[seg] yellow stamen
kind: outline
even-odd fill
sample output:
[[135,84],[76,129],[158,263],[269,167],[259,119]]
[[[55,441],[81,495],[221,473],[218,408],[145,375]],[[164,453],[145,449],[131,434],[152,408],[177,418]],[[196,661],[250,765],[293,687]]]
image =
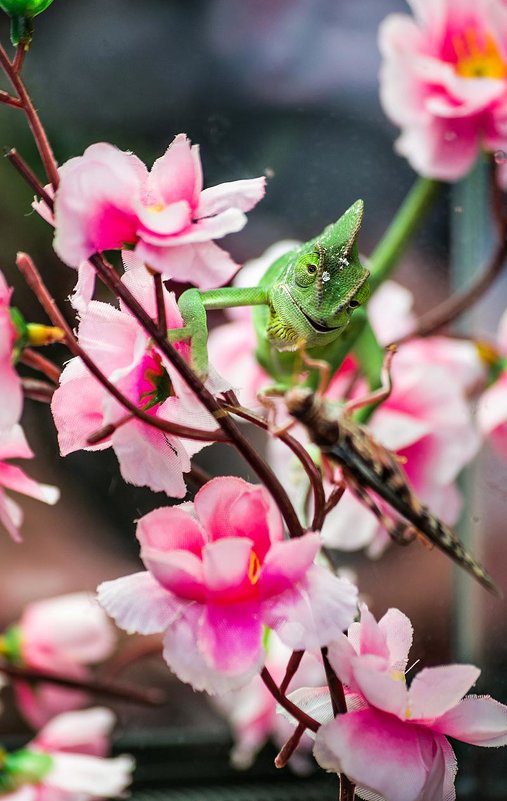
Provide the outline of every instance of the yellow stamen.
[[497,349],[490,343],[484,340],[477,340],[475,343],[478,354],[482,362],[487,366],[493,366],[500,360],[500,355]]
[[256,584],[260,578],[261,566],[260,560],[253,550],[250,555],[249,565],[248,572],[248,577],[252,585]]
[[454,36],[452,40],[457,59],[455,67],[456,73],[462,77],[469,78],[484,78],[502,80],[507,77],[507,65],[503,60],[494,38],[488,33],[481,35],[480,40],[475,29],[467,29],[462,36]]
[[162,203],[157,203],[159,204],[155,204],[148,206],[148,210],[150,211],[157,212],[161,212],[165,209],[165,205]]
[[391,673],[391,677],[396,680],[405,682],[405,673],[402,671],[392,671]]
[[29,323],[27,326],[27,335],[30,346],[41,346],[50,344],[61,341],[65,338],[65,333],[61,328],[54,326],[50,326],[34,323]]

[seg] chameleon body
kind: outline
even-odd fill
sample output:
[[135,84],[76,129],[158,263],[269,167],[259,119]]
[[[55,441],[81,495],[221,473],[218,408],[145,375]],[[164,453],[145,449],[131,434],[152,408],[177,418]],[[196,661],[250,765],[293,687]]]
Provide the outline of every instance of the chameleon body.
[[254,305],[254,321],[258,342],[257,356],[260,362],[274,375],[289,372],[293,360],[288,353],[284,360],[284,353],[316,348],[326,348],[335,343],[348,326],[353,310],[363,304],[369,296],[368,278],[370,273],[360,262],[357,245],[357,238],[363,215],[364,201],[358,200],[334,223],[325,228],[321,234],[295,250],[285,254],[270,266],[256,288],[224,288],[206,291],[191,289],[183,293],[178,302],[184,324],[182,328],[169,330],[168,334],[171,341],[190,339],[192,366],[201,377],[207,376],[207,310]]
[[[413,530],[419,533],[449,556],[489,590],[497,595],[501,595],[493,580],[484,569],[467,551],[455,533],[435,517],[416,497],[395,454],[376,441],[368,430],[354,421],[350,416],[343,414],[337,419],[330,412],[325,401],[307,388],[295,388],[286,393],[285,400],[289,413],[306,427],[312,440],[330,460],[338,464],[342,469],[345,484],[377,517],[396,541],[407,544],[406,534]],[[410,525],[400,524],[387,518],[368,494],[369,489],[389,504]]]

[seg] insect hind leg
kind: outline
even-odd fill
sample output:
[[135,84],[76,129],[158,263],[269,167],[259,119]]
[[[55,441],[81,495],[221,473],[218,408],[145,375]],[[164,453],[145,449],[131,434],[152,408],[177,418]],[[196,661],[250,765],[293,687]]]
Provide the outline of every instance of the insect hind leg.
[[371,511],[386,530],[393,541],[400,545],[406,546],[413,542],[417,535],[417,533],[411,525],[399,520],[394,520],[384,513],[380,507],[375,502],[364,488],[356,479],[347,473],[346,478],[347,486],[355,497]]

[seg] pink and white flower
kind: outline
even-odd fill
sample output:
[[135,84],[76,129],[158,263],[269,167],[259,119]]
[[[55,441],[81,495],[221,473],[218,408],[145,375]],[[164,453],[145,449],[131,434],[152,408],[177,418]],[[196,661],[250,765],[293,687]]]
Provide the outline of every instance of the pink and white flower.
[[10,305],[12,290],[7,284],[3,275],[0,270],[0,388],[2,399],[0,406],[0,429],[9,428],[18,423],[21,416],[23,401],[23,396],[20,379],[13,365],[13,351],[17,336],[16,329],[11,318]]
[[[402,14],[390,14],[381,25],[379,37],[380,47],[384,59],[380,75],[381,99],[385,112],[403,131],[396,144],[398,152],[407,158],[416,171],[426,176],[451,181],[461,178],[469,171],[481,149],[492,152],[498,149],[507,149],[507,7],[498,0],[436,0],[425,3],[418,0],[408,0],[415,18]],[[507,181],[507,172],[502,170],[502,183]]]
[[97,707],[82,711],[64,713],[50,721],[25,748],[32,753],[48,755],[46,772],[36,782],[29,780],[18,789],[1,797],[7,801],[93,801],[100,798],[114,798],[123,793],[130,783],[134,762],[131,757],[124,755],[111,759],[104,758],[108,750],[108,739],[115,722],[114,716],[110,710]]
[[[72,159],[60,168],[60,184],[56,194],[54,212],[55,233],[54,248],[66,265],[76,268],[97,251],[131,248],[142,262],[165,277],[191,283],[204,289],[218,286],[228,281],[238,267],[227,253],[212,241],[242,229],[246,222],[245,212],[253,208],[264,195],[265,181],[264,177],[230,182],[203,190],[203,178],[198,146],[191,146],[185,134],[178,134],[162,157],[156,160],[150,173],[134,154],[122,151],[110,144],[100,143],[90,146],[83,155]],[[47,212],[37,203],[37,208],[47,217]]]
[[[507,457],[507,371],[504,367],[497,379],[482,395],[479,401],[477,411],[477,419],[479,427],[483,434],[489,437],[494,446],[502,456]],[[497,345],[500,357],[504,360],[504,365],[507,365],[507,312],[504,312],[499,325],[497,337]]]
[[11,459],[32,459],[34,455],[27,442],[21,426],[13,425],[12,427],[0,430],[0,522],[16,542],[22,540],[19,531],[24,516],[18,504],[5,494],[5,490],[12,490],[52,505],[56,503],[59,498],[59,491],[56,487],[38,482],[26,475],[22,469],[7,462]]
[[[88,666],[106,660],[113,652],[116,642],[115,632],[104,612],[91,595],[84,591],[34,602],[26,606],[18,623],[5,633],[4,642],[13,644],[13,651],[6,650],[6,656],[18,664],[83,680],[91,676]],[[35,728],[39,728],[58,713],[83,706],[88,702],[88,695],[84,692],[42,683],[36,685],[16,681],[14,685],[17,703],[24,716]]]
[[456,759],[446,736],[476,745],[494,747],[507,744],[507,707],[486,696],[464,696],[478,679],[481,670],[471,665],[450,665],[422,669],[407,688],[404,673],[412,637],[411,623],[399,610],[390,610],[378,624],[364,607],[360,623],[353,626],[347,639],[343,634],[329,649],[329,660],[339,679],[346,684],[347,713],[333,719],[330,699],[326,687],[319,690],[299,690],[290,698],[308,713],[323,723],[316,736],[314,754],[320,765],[327,770],[343,772],[358,786],[357,795],[377,801],[451,801],[455,798],[454,781],[457,768]]
[[[80,449],[98,450],[113,446],[124,480],[137,486],[148,486],[155,491],[163,491],[173,497],[182,497],[187,493],[182,474],[190,470],[190,457],[206,445],[202,441],[182,439],[157,429],[137,419],[131,419],[116,428],[113,434],[96,445],[88,445],[87,438],[95,431],[110,423],[118,423],[127,413],[124,407],[110,395],[88,371],[79,358],[73,358],[62,372],[60,386],[53,395],[52,408],[62,456]],[[166,358],[157,351],[148,335],[129,311],[120,304],[119,308],[93,300],[81,317],[78,334],[80,344],[110,381],[135,404],[157,418],[203,430],[215,431],[217,427],[216,420],[208,414]],[[153,280],[145,268],[127,270],[122,279],[150,315],[156,316]],[[180,328],[183,323],[174,295],[164,290],[167,328]],[[211,368],[207,385],[214,393],[229,388]],[[180,342],[174,346],[188,361],[190,352],[188,343]]]
[[198,690],[219,693],[244,685],[261,669],[265,656],[262,644],[263,625],[272,628],[290,649],[319,649],[352,622],[356,606],[357,590],[349,581],[334,577],[327,570],[312,564],[321,544],[318,534],[308,533],[297,539],[284,541],[281,518],[266,490],[235,477],[220,477],[210,481],[197,493],[194,503],[156,510],[140,519],[136,530],[146,571],[102,584],[98,590],[99,602],[123,629],[144,634],[164,632],[164,658],[177,676]]

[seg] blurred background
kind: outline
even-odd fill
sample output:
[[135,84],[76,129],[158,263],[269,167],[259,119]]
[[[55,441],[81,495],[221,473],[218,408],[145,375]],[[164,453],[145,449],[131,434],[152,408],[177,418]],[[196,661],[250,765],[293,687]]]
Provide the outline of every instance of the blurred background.
[[[150,165],[165,149],[176,133],[184,131],[201,149],[206,185],[266,174],[269,189],[243,231],[223,241],[238,262],[260,255],[267,246],[282,238],[308,239],[361,196],[367,207],[359,247],[366,254],[372,250],[416,176],[392,149],[397,132],[384,116],[379,103],[377,28],[386,13],[409,10],[402,0],[112,0],[56,0],[49,10],[35,20],[35,39],[23,73],[61,164],[101,139],[133,151]],[[0,536],[0,626],[13,622],[28,601],[78,589],[94,590],[98,582],[139,569],[133,520],[168,499],[122,483],[113,452],[75,454],[60,460],[48,408],[27,401],[24,420],[28,438],[38,457],[27,467],[31,475],[61,487],[63,497],[55,509],[22,499],[26,517],[22,547]],[[345,554],[343,564],[355,570],[376,616],[397,605],[412,619],[417,636],[411,653],[426,666],[464,657],[479,659],[484,672],[479,687],[507,703],[505,607],[468,583],[465,591],[474,604],[476,640],[465,647],[455,623],[457,605],[463,598],[454,588],[451,563],[415,546],[402,552],[392,548],[378,563],[359,555]],[[176,683],[156,655],[126,673],[123,677],[169,687],[169,704],[155,713],[127,705],[119,707],[122,732],[153,754],[158,749],[160,763],[178,765],[178,782],[196,781],[217,742],[225,744],[219,756],[226,762],[227,727],[203,697]],[[29,319],[43,319],[39,307],[15,272],[15,252],[21,248],[32,254],[71,320],[68,298],[76,273],[61,266],[51,248],[51,229],[30,210],[31,193],[4,158],[0,163],[0,267],[15,288],[14,301]],[[449,193],[444,193],[403,259],[396,278],[414,292],[418,314],[442,299],[449,292]],[[484,559],[499,579],[505,572],[506,465],[488,451],[467,485],[471,501],[465,512],[469,524],[488,533]],[[462,796],[474,791],[479,775],[486,776],[491,798],[497,798],[495,776],[502,774],[499,754],[466,748],[460,766]],[[22,114],[13,109],[0,107],[0,142],[3,147],[15,146],[42,179],[42,171]],[[223,446],[206,449],[199,462],[213,474],[234,472],[254,480],[238,457]],[[500,284],[484,301],[474,318],[475,333],[491,334],[505,305],[505,284]],[[9,705],[0,723],[2,731],[19,734],[25,726]],[[194,758],[167,757],[167,743],[193,749]],[[147,782],[161,776],[149,768],[143,775]],[[6,42],[9,25],[1,19],[0,33]]]

